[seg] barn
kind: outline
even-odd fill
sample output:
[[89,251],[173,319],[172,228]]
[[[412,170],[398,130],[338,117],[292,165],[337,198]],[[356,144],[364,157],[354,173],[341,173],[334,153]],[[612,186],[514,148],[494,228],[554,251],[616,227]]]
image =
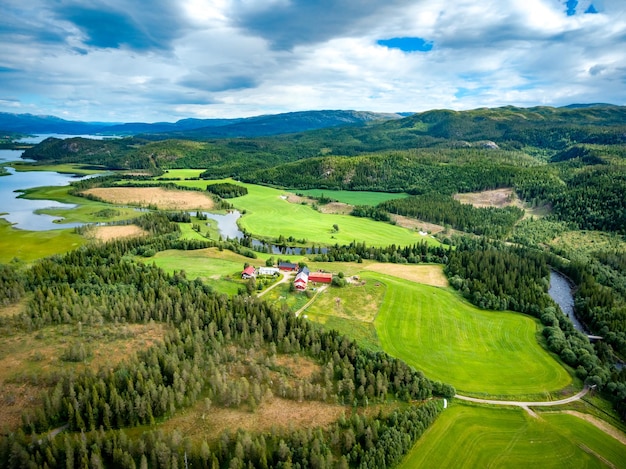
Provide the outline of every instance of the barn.
[[294,285],[297,290],[302,291],[306,290],[308,282],[308,275],[304,272],[299,272],[296,276],[295,280],[294,281]]
[[310,282],[321,283],[331,283],[332,281],[332,273],[322,272],[311,272],[309,275],[308,279]]
[[278,267],[280,270],[285,271],[295,271],[298,269],[298,265],[293,263],[285,262],[279,262]]

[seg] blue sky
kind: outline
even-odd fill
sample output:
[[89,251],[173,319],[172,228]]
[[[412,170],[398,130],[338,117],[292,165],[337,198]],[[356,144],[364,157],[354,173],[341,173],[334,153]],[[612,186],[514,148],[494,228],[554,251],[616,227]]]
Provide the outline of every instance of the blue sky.
[[138,0],[3,0],[0,21],[0,112],[47,114],[69,119],[107,121],[172,121],[187,117],[236,117],[315,109],[354,109],[386,112],[427,110],[437,108],[464,109],[510,105],[524,106],[603,102],[626,105],[626,1],[622,0],[386,0]]

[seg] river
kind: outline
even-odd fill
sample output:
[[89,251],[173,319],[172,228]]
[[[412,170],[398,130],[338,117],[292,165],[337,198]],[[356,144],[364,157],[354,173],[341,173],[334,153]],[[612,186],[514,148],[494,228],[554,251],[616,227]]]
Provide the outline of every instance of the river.
[[568,278],[556,271],[552,270],[550,276],[550,286],[548,292],[552,299],[558,304],[562,311],[570,320],[576,329],[586,334],[585,328],[576,317],[574,311],[574,303],[573,288]]
[[[241,213],[235,209],[225,214],[217,214],[206,212],[202,212],[206,217],[217,222],[219,232],[223,239],[229,238],[242,240],[246,235],[238,228],[237,221],[241,216]],[[328,250],[324,247],[318,247],[315,251],[310,247],[291,247],[265,243],[256,239],[252,239],[252,249],[264,252],[269,248],[272,254],[295,255],[299,255],[319,253],[325,254]],[[190,212],[191,216],[197,212]]]

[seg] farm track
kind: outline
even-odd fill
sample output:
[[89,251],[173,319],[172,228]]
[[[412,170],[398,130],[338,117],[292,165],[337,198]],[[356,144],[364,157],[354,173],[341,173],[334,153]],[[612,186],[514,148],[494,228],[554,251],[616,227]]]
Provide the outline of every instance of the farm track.
[[585,386],[580,392],[573,396],[567,398],[554,401],[540,401],[534,402],[512,401],[506,401],[475,398],[469,397],[457,394],[454,397],[462,400],[476,403],[485,404],[507,406],[516,406],[525,408],[530,407],[537,407],[556,406],[573,402],[578,400],[585,396],[589,391],[589,387]]

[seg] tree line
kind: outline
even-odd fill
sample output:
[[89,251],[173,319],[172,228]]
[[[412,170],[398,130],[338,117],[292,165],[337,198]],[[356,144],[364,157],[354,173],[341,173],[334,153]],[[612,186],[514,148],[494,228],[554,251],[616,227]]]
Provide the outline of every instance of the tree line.
[[[453,387],[429,380],[419,372],[387,354],[365,351],[347,337],[311,326],[306,320],[284,313],[252,297],[217,295],[199,281],[188,281],[181,272],[170,276],[154,266],[134,263],[128,258],[129,248],[142,240],[128,240],[90,246],[43,260],[21,273],[15,267],[3,270],[3,284],[11,285],[18,276],[32,297],[23,315],[4,319],[15,327],[33,331],[53,324],[147,323],[151,321],[167,323],[171,330],[161,342],[111,368],[59,375],[44,396],[43,406],[24,416],[23,433],[40,433],[65,424],[75,433],[32,445],[21,432],[0,440],[0,463],[3,467],[81,465],[87,460],[102,467],[135,467],[145,461],[160,467],[172,467],[174,458],[181,465],[179,446],[167,443],[168,436],[144,436],[157,439],[168,458],[159,459],[159,451],[148,450],[144,440],[133,440],[114,449],[116,438],[124,439],[123,433],[112,430],[154,423],[203,398],[217,406],[246,406],[252,410],[270,395],[291,399],[317,400],[360,407],[395,399],[408,402],[428,400],[432,395],[453,396]],[[272,467],[282,461],[292,461],[288,467],[373,467],[381,461],[397,461],[439,412],[437,404],[404,407],[391,416],[380,415],[366,422],[360,417],[349,424],[341,422],[331,430],[313,430],[313,435],[290,435],[280,430],[263,434],[241,434],[245,441],[276,441],[259,452],[256,445],[231,443],[189,448],[187,457],[203,466],[249,464]],[[320,372],[309,381],[278,379],[268,370],[267,360],[277,353],[306,355],[320,365]],[[253,350],[265,350],[265,355],[251,362],[239,373],[231,373],[233,363],[243,363]]]

